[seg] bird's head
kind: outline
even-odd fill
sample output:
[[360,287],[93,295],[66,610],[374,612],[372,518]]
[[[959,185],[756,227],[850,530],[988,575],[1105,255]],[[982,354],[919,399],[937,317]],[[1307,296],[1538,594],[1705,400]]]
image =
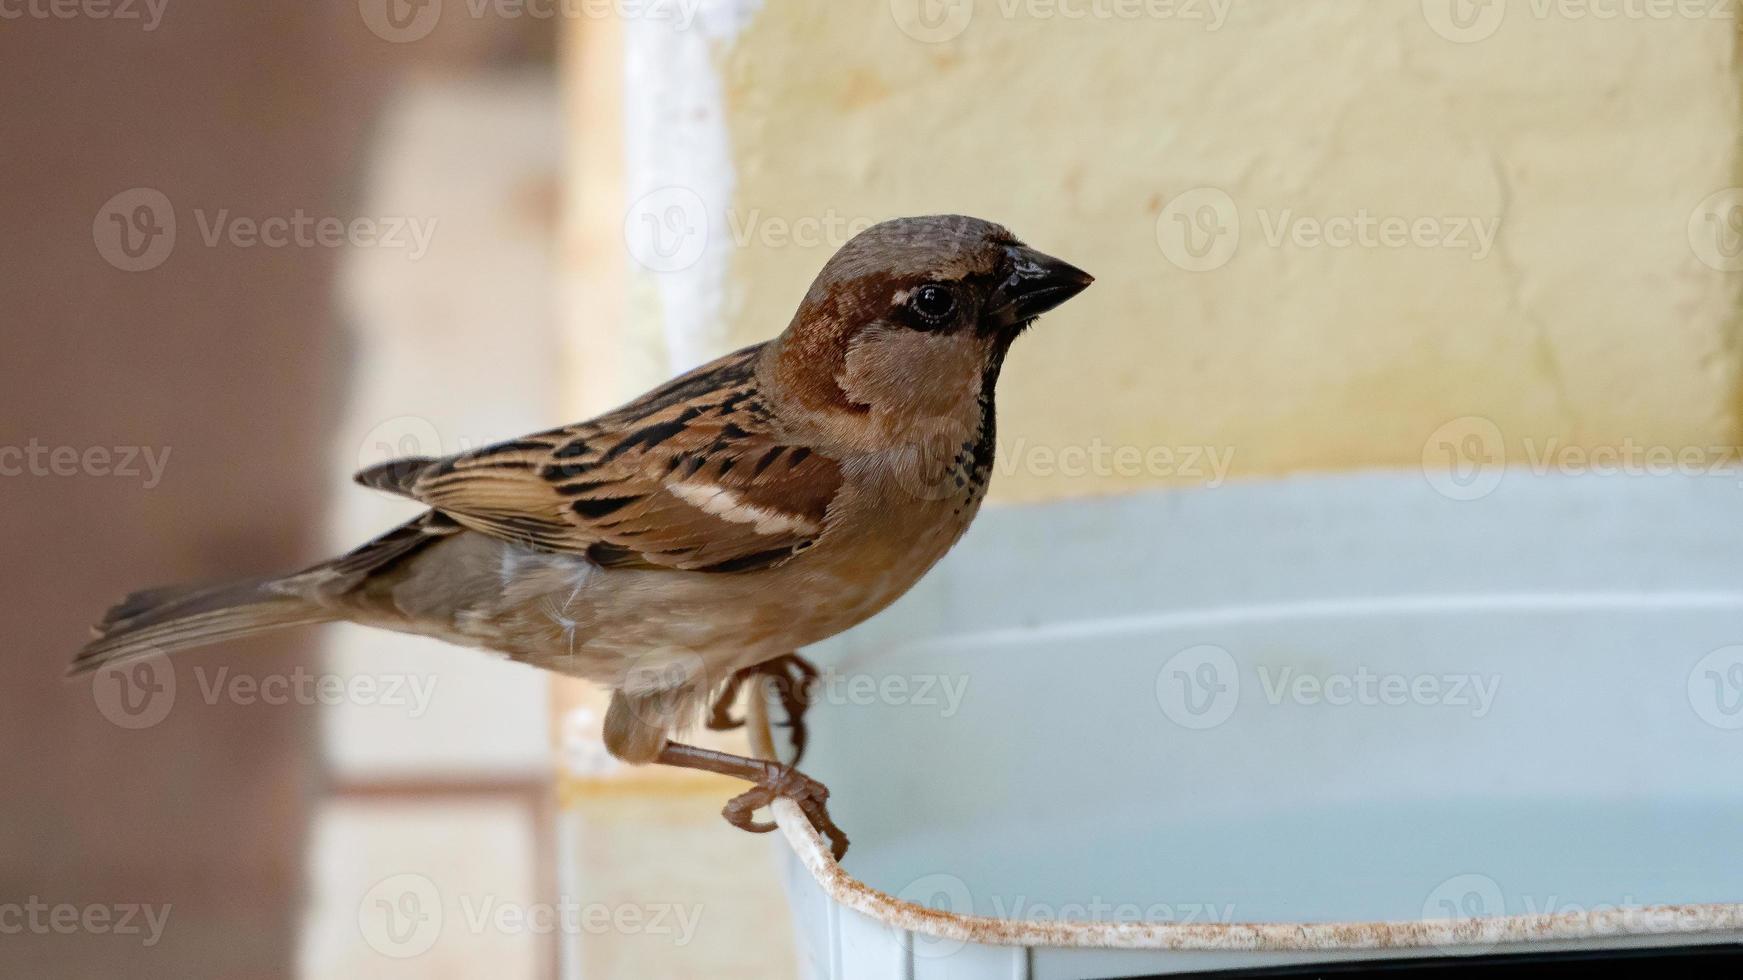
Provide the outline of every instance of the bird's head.
[[1083,291],[1094,279],[1078,268],[1026,246],[1002,226],[965,215],[936,215],[895,219],[872,226],[848,241],[826,264],[807,293],[787,331],[772,345],[770,366],[785,391],[812,411],[891,417],[941,417],[991,391],[1011,342],[1040,315]]

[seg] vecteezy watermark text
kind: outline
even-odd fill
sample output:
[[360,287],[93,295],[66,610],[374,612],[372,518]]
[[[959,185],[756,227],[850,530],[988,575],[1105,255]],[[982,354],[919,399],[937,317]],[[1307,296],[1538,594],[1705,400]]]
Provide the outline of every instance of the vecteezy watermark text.
[[[674,947],[687,945],[693,938],[702,913],[701,904],[583,902],[563,894],[554,902],[521,902],[492,895],[460,894],[450,906],[435,881],[426,875],[410,872],[392,875],[374,884],[359,901],[357,920],[360,932],[373,950],[391,958],[411,958],[430,950],[453,923],[471,934],[598,936],[608,934],[668,937]],[[457,905],[458,919],[451,915]]]
[[142,487],[152,489],[160,484],[172,447],[123,446],[47,446],[34,437],[24,445],[0,446],[0,477],[112,477],[128,479],[144,477]]
[[685,905],[672,903],[622,904],[577,901],[567,896],[560,896],[555,903],[524,903],[501,900],[494,896],[461,895],[459,901],[466,928],[473,933],[535,934],[596,935],[606,934],[671,936],[676,947],[691,942],[703,908],[698,904]]
[[[1581,918],[1594,935],[1656,935],[1693,931],[1700,926],[1703,912],[1698,906],[1655,906],[1643,904],[1626,894],[1619,901],[1599,900],[1577,901],[1557,893],[1508,893],[1497,879],[1482,873],[1459,873],[1440,882],[1427,894],[1422,907],[1422,921],[1462,923],[1509,916]],[[1456,943],[1436,944],[1445,952],[1466,955],[1477,953],[1496,945],[1462,937]]]
[[[352,706],[402,711],[412,719],[424,717],[431,705],[438,679],[438,675],[396,674],[339,674],[314,671],[298,666],[287,673],[255,674],[234,672],[228,667],[209,668],[203,665],[194,667],[195,693],[205,705],[225,703],[247,706]],[[92,694],[99,711],[116,726],[135,730],[153,727],[167,717],[185,686],[179,683],[176,671],[168,656],[155,654],[98,670],[92,680]]]
[[[506,20],[530,19],[537,20],[639,20],[665,24],[678,31],[689,30],[701,9],[702,0],[463,0],[464,12],[475,21],[490,18]],[[359,0],[359,11],[367,27],[380,38],[395,43],[408,43],[423,39],[433,31],[441,19],[444,0]]]
[[1469,502],[1489,496],[1501,486],[1512,465],[1536,477],[1590,475],[1600,477],[1718,477],[1743,487],[1743,446],[1714,443],[1694,445],[1648,444],[1628,436],[1613,444],[1579,445],[1554,437],[1540,439],[1529,436],[1518,439],[1519,452],[1512,452],[1505,434],[1493,420],[1480,416],[1463,416],[1438,426],[1423,443],[1422,460],[1423,474],[1433,490],[1450,499]]
[[1442,705],[1470,709],[1471,718],[1483,718],[1490,712],[1500,685],[1499,675],[1380,673],[1360,665],[1354,673],[1318,674],[1298,671],[1292,667],[1273,668],[1267,664],[1255,667],[1267,704],[1280,705],[1286,701],[1299,705],[1368,706]]
[[998,446],[994,468],[997,474],[1008,477],[1019,473],[1043,478],[1055,476],[1074,478],[1090,476],[1132,478],[1144,476],[1193,480],[1211,488],[1221,487],[1227,480],[1235,455],[1234,447],[1200,446],[1147,446],[1110,444],[1097,437],[1085,445],[1034,445],[1020,437]]
[[1202,272],[1221,268],[1234,258],[1244,239],[1256,228],[1266,246],[1275,249],[1439,250],[1480,262],[1493,251],[1501,222],[1498,215],[1380,213],[1366,207],[1330,214],[1308,214],[1289,207],[1243,209],[1229,193],[1217,187],[1198,187],[1173,196],[1162,207],[1155,226],[1157,244],[1169,262],[1187,271]]
[[138,22],[143,32],[150,33],[160,25],[169,0],[0,0],[0,20],[76,20]]
[[1233,921],[1236,907],[1231,903],[1216,905],[1205,903],[1157,903],[1111,902],[1097,896],[1084,901],[1053,904],[1028,901],[1026,897],[1019,895],[1008,901],[1002,896],[995,895],[988,898],[994,916],[1009,919],[1055,921],[1085,921],[1123,923],[1210,924],[1225,924]]
[[1422,13],[1431,30],[1447,40],[1467,44],[1483,41],[1495,35],[1509,18],[1527,18],[1538,21],[1659,22],[1678,21],[1739,23],[1739,0],[1421,0]]
[[[1418,707],[1458,709],[1474,719],[1484,719],[1491,711],[1499,693],[1500,675],[1488,674],[1377,671],[1363,664],[1350,671],[1306,671],[1290,665],[1277,666],[1261,663],[1252,668],[1265,704],[1273,706],[1288,704],[1310,707]],[[1181,727],[1198,730],[1216,728],[1230,719],[1252,685],[1243,682],[1243,671],[1229,650],[1214,645],[1198,645],[1172,655],[1156,676],[1155,695],[1166,717]]]
[[[194,208],[192,213],[200,242],[207,248],[228,247],[242,249],[374,248],[404,251],[413,262],[427,254],[440,221],[437,217],[395,216],[343,217],[311,214],[300,208],[281,215],[243,215],[226,208]],[[114,195],[98,211],[92,226],[93,241],[100,256],[115,268],[130,272],[150,271],[166,262],[177,245],[180,226],[177,210],[164,192],[141,186]]]
[[213,212],[196,208],[194,213],[202,242],[209,248],[224,244],[243,249],[262,247],[273,249],[292,247],[303,248],[374,247],[407,250],[409,258],[417,260],[427,253],[439,219],[398,216],[342,218],[334,216],[313,216],[298,208],[287,216],[269,216],[262,218],[234,214],[226,207]]
[[0,902],[0,936],[29,933],[35,935],[71,935],[75,934],[141,936],[141,945],[146,948],[154,947],[160,941],[173,906],[142,903],[49,903],[32,894],[25,902]]
[[876,705],[937,708],[939,717],[948,719],[957,715],[970,678],[966,675],[904,674],[873,674],[827,670],[815,677],[794,678],[771,674],[758,675],[752,683],[763,696],[797,696],[803,703],[862,707]]
[[[1233,903],[1217,904],[1201,902],[1114,902],[1095,895],[1086,900],[1054,903],[1031,901],[1024,895],[983,895],[992,916],[1022,920],[1127,923],[1208,924],[1233,922],[1237,911]],[[966,880],[953,874],[938,872],[918,877],[894,892],[898,899],[951,915],[974,915],[977,911],[975,897]],[[916,956],[929,959],[949,957],[967,945],[963,940],[915,933],[903,940]]]
[[[1007,21],[1026,19],[1030,20],[1130,24],[1142,21],[1168,22],[1192,25],[1212,34],[1223,27],[1235,0],[993,0],[980,6],[990,14]],[[942,43],[953,39],[966,30],[976,14],[976,0],[889,0],[891,14],[898,28],[909,37],[924,43]]]

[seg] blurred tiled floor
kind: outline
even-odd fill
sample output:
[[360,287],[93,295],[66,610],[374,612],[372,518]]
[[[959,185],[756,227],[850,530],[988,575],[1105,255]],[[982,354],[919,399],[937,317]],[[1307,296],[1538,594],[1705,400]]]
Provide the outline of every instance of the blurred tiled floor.
[[[560,812],[552,799],[556,759],[549,718],[549,678],[535,670],[430,640],[344,626],[330,630],[329,671],[373,684],[370,704],[354,697],[323,709],[323,734],[338,793],[319,811],[311,842],[302,970],[308,978],[403,977],[735,978],[782,980],[794,969],[790,933],[769,839],[735,832],[719,818],[721,803],[742,788],[731,781],[685,773],[616,769],[565,786]],[[554,82],[543,72],[417,82],[390,100],[368,168],[361,212],[437,222],[427,253],[417,258],[387,249],[353,250],[342,273],[357,345],[355,374],[331,463],[336,486],[358,467],[400,455],[452,452],[556,424],[560,405],[582,401],[554,353],[557,333],[551,255],[562,130]],[[416,508],[360,489],[338,495],[332,545],[343,548],[387,527]],[[576,737],[596,739],[596,722]]]
[[309,871],[311,896],[303,939],[303,968],[305,976],[392,978],[540,977],[548,968],[552,936],[539,917],[535,815],[517,800],[414,800],[407,802],[333,802],[322,808],[313,831]]

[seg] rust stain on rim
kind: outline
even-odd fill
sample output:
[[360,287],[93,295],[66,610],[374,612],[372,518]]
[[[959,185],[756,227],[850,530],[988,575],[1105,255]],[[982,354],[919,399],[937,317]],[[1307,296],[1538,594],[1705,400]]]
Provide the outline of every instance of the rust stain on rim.
[[[1576,912],[1474,918],[1322,923],[1150,923],[1012,919],[952,913],[905,901],[856,879],[833,860],[828,845],[792,801],[778,798],[771,806],[779,830],[820,887],[833,900],[888,925],[935,938],[989,945],[1169,950],[1278,951],[1484,947],[1511,943],[1639,936],[1688,936],[1743,931],[1743,903],[1651,905]],[[755,754],[775,759],[764,701],[753,696],[747,699],[747,728]]]

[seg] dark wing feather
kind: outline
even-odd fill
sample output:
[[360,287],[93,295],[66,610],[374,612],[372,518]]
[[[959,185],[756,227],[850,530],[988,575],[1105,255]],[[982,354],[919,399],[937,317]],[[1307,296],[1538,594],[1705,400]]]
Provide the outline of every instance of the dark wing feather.
[[754,369],[761,344],[728,356],[681,377],[625,407],[594,420],[443,458],[393,461],[358,474],[358,481],[418,499],[472,530],[541,549],[586,555],[602,566],[733,572],[771,567],[809,546],[822,531],[842,478],[837,462],[778,439],[758,392]]

